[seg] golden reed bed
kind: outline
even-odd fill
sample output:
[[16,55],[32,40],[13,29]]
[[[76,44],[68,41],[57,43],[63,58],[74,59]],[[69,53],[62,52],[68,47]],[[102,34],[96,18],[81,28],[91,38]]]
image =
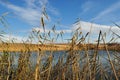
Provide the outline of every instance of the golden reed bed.
[[[32,51],[38,51],[39,49],[42,50],[51,50],[55,51],[64,50],[69,50],[70,49],[70,45],[68,44],[43,44],[45,45],[39,44],[32,44],[18,43],[0,43],[0,49],[1,53],[3,51],[11,51],[9,52],[16,51],[14,52],[21,51],[29,50]],[[74,50],[81,50],[86,48],[92,50],[92,49],[96,49],[96,44],[80,44],[82,45],[78,45],[74,46]],[[108,49],[111,50],[115,50],[120,51],[120,44],[108,44],[110,45],[107,44]],[[104,50],[104,45],[102,44],[100,44],[99,47],[100,50]]]
[[62,45],[48,44],[43,45],[41,44],[31,44],[17,43],[1,43],[0,46],[0,51],[11,51],[9,52],[16,51],[14,52],[21,51],[29,50],[32,51],[38,51],[39,49],[44,50],[54,50],[52,51],[59,50],[68,50],[69,49],[68,45]]

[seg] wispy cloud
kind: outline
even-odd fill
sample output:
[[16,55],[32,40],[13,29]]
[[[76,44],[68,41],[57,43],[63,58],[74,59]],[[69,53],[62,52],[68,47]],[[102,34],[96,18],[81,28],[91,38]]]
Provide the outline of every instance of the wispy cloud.
[[119,10],[120,10],[120,1],[118,2],[117,2],[112,5],[98,14],[97,16],[91,19],[91,21],[99,20],[104,17],[109,15],[113,13],[112,12]]
[[[55,30],[56,33],[64,32],[65,33],[71,33],[73,31],[70,29],[63,29],[59,30]],[[42,28],[36,27],[37,28],[33,28],[33,30],[40,31],[42,33],[44,33],[44,31]],[[49,32],[49,31],[53,33],[53,30],[51,29],[46,29],[45,31],[48,32]]]
[[[65,36],[64,39],[68,39],[72,37],[71,36],[70,34],[76,30],[77,28],[81,27],[81,30],[80,30],[84,36],[87,32],[90,32],[91,25],[92,27],[90,37],[91,37],[90,41],[93,42],[95,42],[97,40],[99,33],[100,29],[102,32],[102,33],[106,33],[106,40],[109,41],[111,37],[112,33],[110,30],[110,29],[117,34],[120,34],[120,29],[116,26],[109,26],[97,24],[89,22],[81,21],[79,22],[78,22],[72,25],[71,26],[69,29],[65,29],[57,30],[56,28],[55,32],[58,33],[60,33],[62,30],[64,34],[65,33],[63,36]],[[24,40],[24,42],[28,40],[29,38],[28,37],[24,37],[16,35],[5,35],[5,37],[3,39],[6,41],[10,41],[14,40],[14,42],[23,42]],[[42,33],[44,33],[44,30],[42,28],[38,27],[34,28],[33,29],[33,30],[40,31]],[[50,32],[53,33],[52,29],[46,29],[46,32],[52,31]],[[118,38],[117,42],[120,42]],[[116,35],[115,37],[117,37]]]
[[21,43],[27,41],[28,38],[26,37],[15,35],[13,35],[5,34],[3,38],[1,40],[5,42],[10,42],[11,43],[12,42],[17,43]]
[[[92,36],[97,35],[98,35],[100,30],[104,33],[106,32],[107,33],[111,32],[108,30],[112,29],[112,31],[117,32],[115,33],[120,34],[120,29],[116,26],[110,26],[97,24],[89,22],[81,21],[79,22],[78,22],[72,25],[71,26],[69,29],[65,29],[57,30],[55,31],[58,32],[58,33],[62,31],[65,33],[72,33],[73,32],[80,27],[82,32],[84,33],[82,34],[88,33],[86,32],[90,32],[90,28],[92,27],[92,30],[91,33],[92,31],[91,35],[94,35]],[[34,28],[34,29],[43,33],[45,31],[41,28],[38,27]],[[48,32],[52,30],[53,29],[46,29],[46,32]]]
[[[24,8],[23,6],[17,6],[19,5],[9,3],[4,1],[0,1],[0,5],[1,4],[7,8],[13,11],[14,15],[15,14],[20,18],[28,23],[32,25],[36,25],[37,24],[38,25],[40,21],[40,17],[42,16],[41,12],[42,14],[42,7],[45,7],[48,3],[50,7],[50,11],[54,14],[57,14],[58,13],[57,10],[56,10],[49,4],[48,0],[24,0],[25,4]],[[48,16],[50,17],[49,14]]]
[[[83,33],[84,36],[87,32],[90,32],[90,28],[91,28],[91,36],[92,38],[91,39],[92,42],[94,42],[95,40],[97,40],[97,37],[98,37],[100,30],[102,31],[102,33],[106,33],[106,39],[107,39],[107,41],[109,41],[111,37],[112,34],[112,31],[118,34],[120,34],[120,29],[117,26],[107,26],[107,25],[100,25],[100,24],[91,23],[91,22],[85,22],[85,21],[81,21],[75,24],[73,24],[73,27],[71,28],[71,30],[76,30],[77,28],[81,27],[81,30]],[[116,41],[120,42],[119,40]],[[113,30],[111,31],[111,30]],[[117,38],[117,36],[116,37]]]
[[84,3],[81,7],[83,11],[81,12],[84,13],[90,10],[93,6],[94,2],[90,1],[88,1]]
[[89,22],[81,21],[75,24],[72,25],[74,26],[70,29],[75,30],[79,27],[81,27],[82,31],[85,32],[89,32],[91,27],[92,27],[92,34],[97,34],[98,36],[100,29],[104,34],[104,32],[108,33],[110,28],[112,27],[112,30],[118,33],[119,35],[120,33],[120,29],[116,26],[110,26],[97,24]]

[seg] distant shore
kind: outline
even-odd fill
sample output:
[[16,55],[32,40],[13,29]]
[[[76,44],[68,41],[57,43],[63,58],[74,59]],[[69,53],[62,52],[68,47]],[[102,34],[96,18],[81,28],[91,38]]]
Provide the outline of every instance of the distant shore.
[[[68,50],[72,47],[71,46],[70,44],[43,44],[45,45],[41,44],[32,44],[18,43],[0,43],[0,52],[7,51],[14,52],[25,51],[29,51],[27,50],[31,51],[46,50],[51,50],[55,51],[64,50]],[[73,46],[74,48],[74,50],[85,50],[83,49],[95,50],[96,48],[96,44],[80,44],[82,45],[77,45]],[[120,51],[120,44],[108,44],[106,45],[108,50]],[[100,44],[98,48],[100,50],[105,50],[105,45],[101,44]]]

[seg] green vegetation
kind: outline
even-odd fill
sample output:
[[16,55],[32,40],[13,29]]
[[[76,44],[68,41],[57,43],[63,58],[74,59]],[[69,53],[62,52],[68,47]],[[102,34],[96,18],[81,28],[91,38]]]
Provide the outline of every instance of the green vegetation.
[[[90,49],[90,46],[86,44],[86,37],[89,37],[90,33],[91,32],[87,32],[86,36],[82,34],[81,29],[82,28],[78,28],[73,34],[73,35],[71,38],[69,43],[66,43],[70,46],[69,50],[65,51],[65,54],[67,54],[67,58],[65,59],[64,60],[64,56],[59,58],[56,64],[53,64],[54,59],[53,61],[54,56],[53,56],[55,52],[51,50],[49,51],[50,55],[44,60],[45,59],[41,59],[48,54],[45,53],[47,52],[41,49],[43,48],[38,47],[36,54],[37,54],[37,57],[36,62],[34,67],[30,59],[32,53],[28,47],[27,45],[25,49],[25,50],[20,52],[18,59],[17,66],[14,66],[15,62],[15,60],[14,60],[17,54],[17,52],[12,52],[14,53],[9,52],[7,49],[1,52],[0,57],[0,80],[119,80],[120,78],[120,52],[114,50],[114,53],[112,59],[108,49],[107,46],[108,43],[105,42],[105,38],[104,33],[101,32],[103,31],[100,31],[98,37],[98,41],[96,45],[96,47],[92,52],[92,54],[89,53]],[[54,26],[50,32],[46,32],[45,28],[44,17],[48,18],[45,12],[42,18],[41,19],[41,23],[44,30],[44,33],[38,32],[40,31],[33,30],[30,37],[31,41],[33,40],[37,40],[39,44],[40,43],[43,44],[43,45],[49,42],[52,47],[58,38],[58,35],[62,35],[61,36],[62,39],[63,32],[62,30],[59,34],[56,34]],[[99,53],[99,49],[100,41],[102,41],[104,45],[104,50],[105,48],[106,52],[105,54],[108,56],[104,60],[108,63],[107,66],[100,60],[105,57],[100,57],[98,53]],[[53,37],[51,37],[51,31],[53,32],[55,36]],[[82,49],[80,50],[76,50],[76,46],[79,46],[77,47]],[[115,34],[118,36],[120,36],[118,34],[114,33]],[[0,18],[1,21],[3,19],[1,18]],[[1,40],[3,43],[2,39],[1,37]],[[84,54],[83,56],[83,52],[84,50]],[[2,24],[4,24],[3,21]]]

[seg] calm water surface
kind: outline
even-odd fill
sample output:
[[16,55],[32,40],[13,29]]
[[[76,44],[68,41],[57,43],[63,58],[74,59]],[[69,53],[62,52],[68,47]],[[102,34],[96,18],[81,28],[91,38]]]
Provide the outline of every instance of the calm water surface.
[[[65,52],[67,51],[55,51],[52,53],[53,57],[53,64],[52,62],[53,65],[57,63],[58,59],[63,57],[64,61],[65,62],[68,55],[69,54]],[[108,59],[107,52],[103,50],[99,50],[98,53],[99,58],[100,62],[104,65],[110,65],[107,63],[109,63]],[[29,52],[31,53],[27,53],[25,54],[30,54],[30,61],[33,66],[35,66],[37,58],[37,52]],[[19,52],[15,53],[10,53],[15,56],[14,57],[13,66],[17,66],[18,64],[18,60],[20,56],[21,53]],[[50,51],[46,51],[44,54],[44,56],[42,58],[42,63],[44,63],[47,58],[48,58],[51,53]],[[81,59],[85,56],[85,51],[76,51],[78,52]],[[116,53],[113,51],[109,51],[111,60],[115,59],[115,57],[116,56],[112,55]],[[88,52],[89,54],[90,55],[94,54],[94,50],[91,50]],[[81,62],[79,63],[84,64],[84,62]],[[120,52],[118,52],[118,53],[120,57]],[[2,52],[1,55],[3,54]]]

